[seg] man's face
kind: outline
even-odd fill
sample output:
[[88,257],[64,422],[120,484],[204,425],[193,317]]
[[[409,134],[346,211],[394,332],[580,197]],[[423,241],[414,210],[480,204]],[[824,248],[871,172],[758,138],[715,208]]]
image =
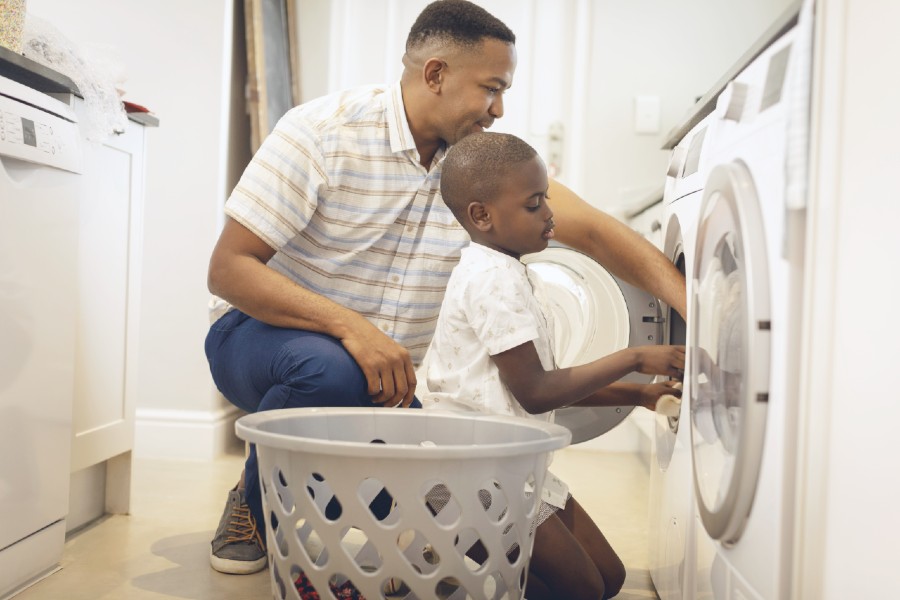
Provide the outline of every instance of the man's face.
[[537,156],[531,159],[512,166],[508,170],[493,197],[485,201],[485,209],[490,213],[492,226],[489,245],[496,250],[517,258],[522,255],[541,251],[547,247],[549,241],[553,236],[553,213],[547,203],[548,176],[543,161]]
[[454,144],[467,135],[488,129],[495,120],[503,116],[503,94],[511,86],[517,60],[515,46],[499,40],[486,38],[475,48],[460,51],[448,60],[441,89],[442,103],[439,116],[439,136],[449,145]]

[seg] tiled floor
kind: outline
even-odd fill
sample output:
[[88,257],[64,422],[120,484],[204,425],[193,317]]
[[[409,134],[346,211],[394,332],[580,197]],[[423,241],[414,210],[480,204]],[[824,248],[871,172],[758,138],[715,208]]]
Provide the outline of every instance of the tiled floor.
[[[248,576],[228,576],[213,571],[208,564],[209,542],[223,508],[226,492],[236,481],[243,463],[241,455],[230,455],[211,462],[187,462],[140,460],[135,463],[132,514],[127,516],[108,516],[82,530],[67,540],[61,570],[19,594],[14,600],[153,600],[176,599],[207,600],[267,600],[271,598],[267,571]],[[645,465],[636,454],[587,451],[570,448],[557,454],[553,467],[554,472],[569,483],[573,493],[596,520],[629,569],[625,586],[617,598],[624,600],[656,599],[647,569],[647,531],[648,477]]]

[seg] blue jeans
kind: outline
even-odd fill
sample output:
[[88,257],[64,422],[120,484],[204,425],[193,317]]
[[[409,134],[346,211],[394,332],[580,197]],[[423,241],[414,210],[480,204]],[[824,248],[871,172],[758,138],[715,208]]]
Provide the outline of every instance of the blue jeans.
[[[368,394],[366,379],[357,363],[337,339],[320,333],[269,326],[233,308],[211,326],[205,341],[205,350],[215,385],[232,404],[249,413],[276,409],[302,407],[376,407]],[[252,513],[260,527],[264,524],[256,450],[252,444],[245,466],[245,497]],[[411,407],[421,408],[419,401],[415,399]]]

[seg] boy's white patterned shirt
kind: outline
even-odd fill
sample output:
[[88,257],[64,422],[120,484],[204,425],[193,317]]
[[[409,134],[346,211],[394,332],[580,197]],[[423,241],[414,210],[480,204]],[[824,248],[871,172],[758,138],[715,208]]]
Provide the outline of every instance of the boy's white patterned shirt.
[[516,400],[508,388],[500,379],[499,371],[491,356],[529,342],[533,342],[545,371],[555,369],[552,345],[553,334],[551,322],[546,316],[544,293],[537,278],[529,279],[526,266],[514,258],[476,243],[463,249],[460,261],[451,275],[433,340],[423,365],[428,391],[423,401],[429,407],[453,410],[472,410],[492,414],[501,414],[552,420],[552,411],[541,415],[530,415]]

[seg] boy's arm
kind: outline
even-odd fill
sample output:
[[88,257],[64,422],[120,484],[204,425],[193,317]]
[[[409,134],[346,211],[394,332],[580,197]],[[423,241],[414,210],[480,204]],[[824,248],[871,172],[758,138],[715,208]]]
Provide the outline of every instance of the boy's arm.
[[[684,374],[684,346],[646,346],[624,349],[587,364],[569,368],[545,371],[533,343],[528,342],[492,356],[497,365],[502,380],[525,410],[531,414],[539,414],[574,404],[601,406],[608,405],[587,403],[592,394],[634,371],[650,374],[659,374],[679,378]],[[600,395],[595,402],[603,402],[606,396]]]
[[682,390],[676,386],[679,382],[675,379],[658,383],[641,384],[626,382],[615,382],[595,392],[581,401],[577,402],[574,406],[591,407],[640,406],[655,411],[657,402],[662,396],[669,395],[681,398]]

